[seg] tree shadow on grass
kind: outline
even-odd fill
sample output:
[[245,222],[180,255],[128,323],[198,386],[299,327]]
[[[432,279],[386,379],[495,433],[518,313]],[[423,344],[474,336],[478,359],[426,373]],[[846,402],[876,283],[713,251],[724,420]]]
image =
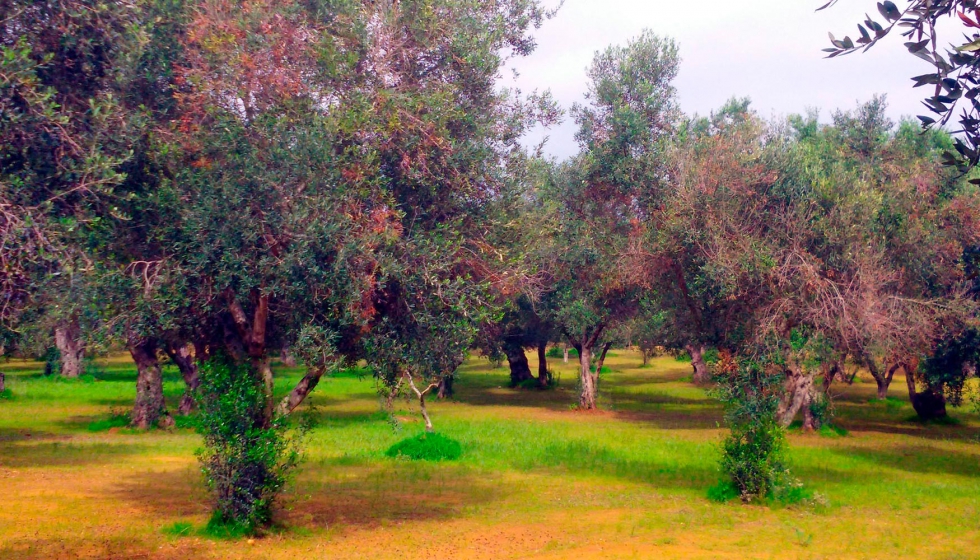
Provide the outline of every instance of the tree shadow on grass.
[[930,474],[950,474],[980,479],[980,469],[976,468],[980,460],[980,455],[976,454],[949,450],[929,445],[898,445],[883,449],[852,446],[837,449],[833,452],[852,457],[858,457],[875,463],[881,466],[913,473]]
[[504,498],[510,493],[508,489],[490,481],[469,467],[443,463],[438,464],[404,460],[386,460],[372,465],[336,466],[325,469],[308,469],[299,476],[292,492],[285,499],[289,508],[285,520],[287,525],[300,525],[312,528],[321,528],[337,525],[373,527],[390,522],[453,519],[472,507],[487,505]]
[[122,443],[88,442],[80,443],[69,441],[42,441],[35,444],[33,434],[30,439],[11,442],[0,442],[0,466],[11,468],[35,468],[105,464],[116,462],[120,456],[139,454],[144,451],[145,445]]
[[111,492],[117,497],[129,502],[136,508],[144,511],[149,515],[160,518],[162,524],[174,517],[178,518],[189,515],[206,515],[210,510],[209,499],[200,470],[196,462],[186,467],[159,472],[146,472],[136,473],[122,478]]
[[612,412],[615,418],[633,423],[642,424],[656,429],[675,430],[716,430],[724,427],[722,413],[720,408],[690,407],[678,407],[674,408],[662,408],[654,411],[640,410],[617,409]]
[[529,471],[562,469],[578,474],[614,477],[630,483],[642,483],[658,488],[704,489],[717,482],[719,474],[713,464],[699,464],[679,458],[675,461],[659,461],[649,458],[632,457],[625,453],[587,440],[573,440],[547,444],[536,453],[528,454],[514,461],[515,468]]
[[906,436],[928,440],[944,440],[973,441],[980,438],[980,427],[965,425],[952,425],[924,424],[914,420],[915,414],[910,406],[896,410],[875,409],[873,404],[856,404],[839,408],[835,423],[854,433],[869,432]]
[[[486,481],[468,468],[449,464],[434,464],[395,460],[356,462],[327,460],[300,466],[295,479],[288,485],[276,514],[277,522],[287,527],[326,528],[336,525],[373,527],[389,522],[416,520],[449,519],[459,516],[463,510],[473,506],[491,503],[507,495],[507,490]],[[200,473],[195,467],[173,471],[144,473],[128,477],[117,486],[116,495],[165,523],[182,515],[206,516],[210,510],[210,502]]]

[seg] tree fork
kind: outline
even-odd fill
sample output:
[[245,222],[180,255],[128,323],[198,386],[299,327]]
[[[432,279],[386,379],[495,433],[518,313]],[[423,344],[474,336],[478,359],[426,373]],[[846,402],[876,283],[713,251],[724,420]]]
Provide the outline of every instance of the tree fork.
[[426,387],[425,390],[420,391],[415,384],[411,374],[406,371],[402,374],[408,382],[411,389],[416,394],[419,401],[421,414],[422,414],[425,424],[425,430],[430,433],[433,432],[433,426],[425,404],[425,395],[432,389],[438,386],[438,383],[433,383]]

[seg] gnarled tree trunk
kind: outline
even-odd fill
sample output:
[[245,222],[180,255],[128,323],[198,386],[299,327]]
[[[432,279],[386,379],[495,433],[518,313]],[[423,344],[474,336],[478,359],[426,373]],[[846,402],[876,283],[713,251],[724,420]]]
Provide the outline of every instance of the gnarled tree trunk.
[[325,370],[322,368],[310,368],[306,374],[287,396],[281,400],[276,410],[276,415],[281,416],[288,415],[303,402],[318,384]]
[[133,426],[142,429],[147,429],[159,423],[164,426],[169,423],[165,418],[169,419],[165,409],[161,368],[156,354],[157,350],[156,344],[151,340],[144,339],[129,342],[129,350],[137,368],[136,398],[131,416],[131,422]]
[[447,399],[452,397],[454,393],[453,385],[454,379],[454,374],[443,376],[440,380],[437,393],[437,399]]
[[512,387],[516,387],[522,382],[533,378],[530,370],[529,363],[525,354],[523,347],[517,344],[506,342],[501,346],[507,358],[510,369],[511,381],[510,383]]
[[947,416],[945,398],[943,394],[928,387],[922,392],[917,391],[915,379],[915,372],[917,369],[917,364],[913,363],[904,363],[900,366],[904,369],[911,403],[919,418],[925,421],[945,417]]
[[83,372],[84,348],[80,340],[79,327],[77,321],[73,320],[55,327],[55,343],[60,355],[61,376],[68,378],[78,378]]
[[783,428],[788,427],[802,408],[805,410],[804,415],[809,414],[808,410],[813,399],[813,376],[806,373],[796,364],[790,363],[786,371],[786,381],[784,387],[784,391],[777,409],[777,420]]
[[289,348],[282,348],[280,352],[280,360],[283,366],[288,367],[296,367],[297,363],[295,357],[290,353]]
[[686,344],[685,348],[692,359],[693,375],[692,379],[695,384],[700,385],[706,385],[710,383],[711,377],[703,357],[705,349],[703,345],[693,344]]
[[549,379],[547,363],[547,342],[539,342],[537,347],[538,363],[538,375],[537,380],[539,388],[547,388]]
[[593,410],[597,408],[597,375],[593,374],[591,364],[591,349],[587,346],[584,345],[580,346],[576,346],[579,355],[581,392],[580,395],[580,408],[587,410]]
[[178,368],[181,373],[185,383],[186,388],[178,407],[178,413],[182,415],[190,414],[195,408],[195,402],[194,395],[200,383],[198,372],[198,367],[189,345],[181,343],[168,343],[165,347],[166,353]]
[[882,371],[874,357],[869,354],[865,354],[863,360],[865,364],[876,383],[877,389],[877,398],[881,400],[885,399],[887,395],[887,391],[893,378],[894,373],[901,365],[897,363],[888,368],[887,372]]

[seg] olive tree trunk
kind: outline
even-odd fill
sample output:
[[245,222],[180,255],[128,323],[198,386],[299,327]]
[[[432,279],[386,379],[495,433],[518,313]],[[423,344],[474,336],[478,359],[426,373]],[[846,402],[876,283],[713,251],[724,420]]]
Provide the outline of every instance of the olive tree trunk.
[[182,415],[190,414],[195,408],[195,400],[194,396],[200,383],[196,358],[192,353],[189,345],[181,343],[170,343],[165,346],[165,350],[170,359],[178,368],[182,375],[185,385],[185,390],[178,407],[178,413]]
[[454,393],[453,382],[454,384],[454,377],[453,373],[448,375],[445,375],[441,378],[438,386],[437,397],[439,399],[447,399],[452,397]]
[[930,387],[926,387],[924,391],[918,392],[916,387],[915,374],[918,365],[914,363],[904,363],[900,366],[904,369],[911,403],[915,411],[921,420],[931,420],[947,416],[945,397],[941,392],[935,390]]
[[80,340],[80,336],[79,327],[76,321],[72,321],[59,325],[55,330],[55,344],[60,354],[60,360],[61,376],[68,378],[78,378],[83,372],[84,347]]
[[692,360],[693,374],[692,381],[698,385],[706,385],[710,383],[711,378],[706,364],[703,358],[705,347],[699,344],[692,344],[690,343],[684,346]]
[[547,342],[539,342],[537,347],[538,363],[538,375],[537,380],[539,388],[546,388],[548,385],[549,379],[547,359]]
[[593,410],[597,408],[597,376],[592,372],[591,361],[592,349],[585,345],[575,347],[579,354],[581,391],[579,402],[580,408],[587,410]]
[[894,364],[885,372],[882,371],[874,357],[869,354],[865,354],[863,361],[876,383],[877,389],[877,398],[881,400],[886,398],[888,389],[896,371],[900,366],[900,364]]
[[785,428],[791,424],[802,408],[805,415],[809,414],[809,409],[812,402],[814,393],[813,376],[804,372],[797,364],[790,363],[786,371],[786,381],[784,387],[784,391],[777,409],[777,418],[780,425]]
[[[129,350],[137,368],[136,398],[131,416],[131,424],[136,428],[147,429],[161,422],[164,417],[168,417],[165,408],[161,368],[156,354],[157,348],[154,342],[149,340],[130,341]],[[162,424],[168,424],[164,420]]]
[[509,342],[505,342],[502,346],[508,361],[511,379],[510,383],[512,387],[516,387],[522,382],[533,378],[526,355],[522,346]]

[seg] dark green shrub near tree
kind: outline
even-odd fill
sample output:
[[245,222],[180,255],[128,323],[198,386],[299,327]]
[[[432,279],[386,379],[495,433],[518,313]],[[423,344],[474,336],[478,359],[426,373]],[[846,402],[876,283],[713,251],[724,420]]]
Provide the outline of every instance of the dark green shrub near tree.
[[251,365],[235,363],[222,354],[210,358],[200,369],[201,390],[198,394],[199,418],[196,428],[203,438],[204,447],[198,454],[206,480],[214,500],[214,511],[209,525],[231,527],[242,533],[254,533],[271,523],[275,500],[281,492],[290,472],[300,460],[299,444],[306,427],[291,432],[284,416],[275,417],[269,425],[265,423],[265,395],[259,373]]
[[783,377],[764,363],[746,359],[728,359],[720,360],[718,367],[716,395],[725,406],[725,421],[731,432],[722,445],[721,468],[745,503],[774,494],[778,486],[788,482],[788,472],[783,462],[784,432],[776,417]]

